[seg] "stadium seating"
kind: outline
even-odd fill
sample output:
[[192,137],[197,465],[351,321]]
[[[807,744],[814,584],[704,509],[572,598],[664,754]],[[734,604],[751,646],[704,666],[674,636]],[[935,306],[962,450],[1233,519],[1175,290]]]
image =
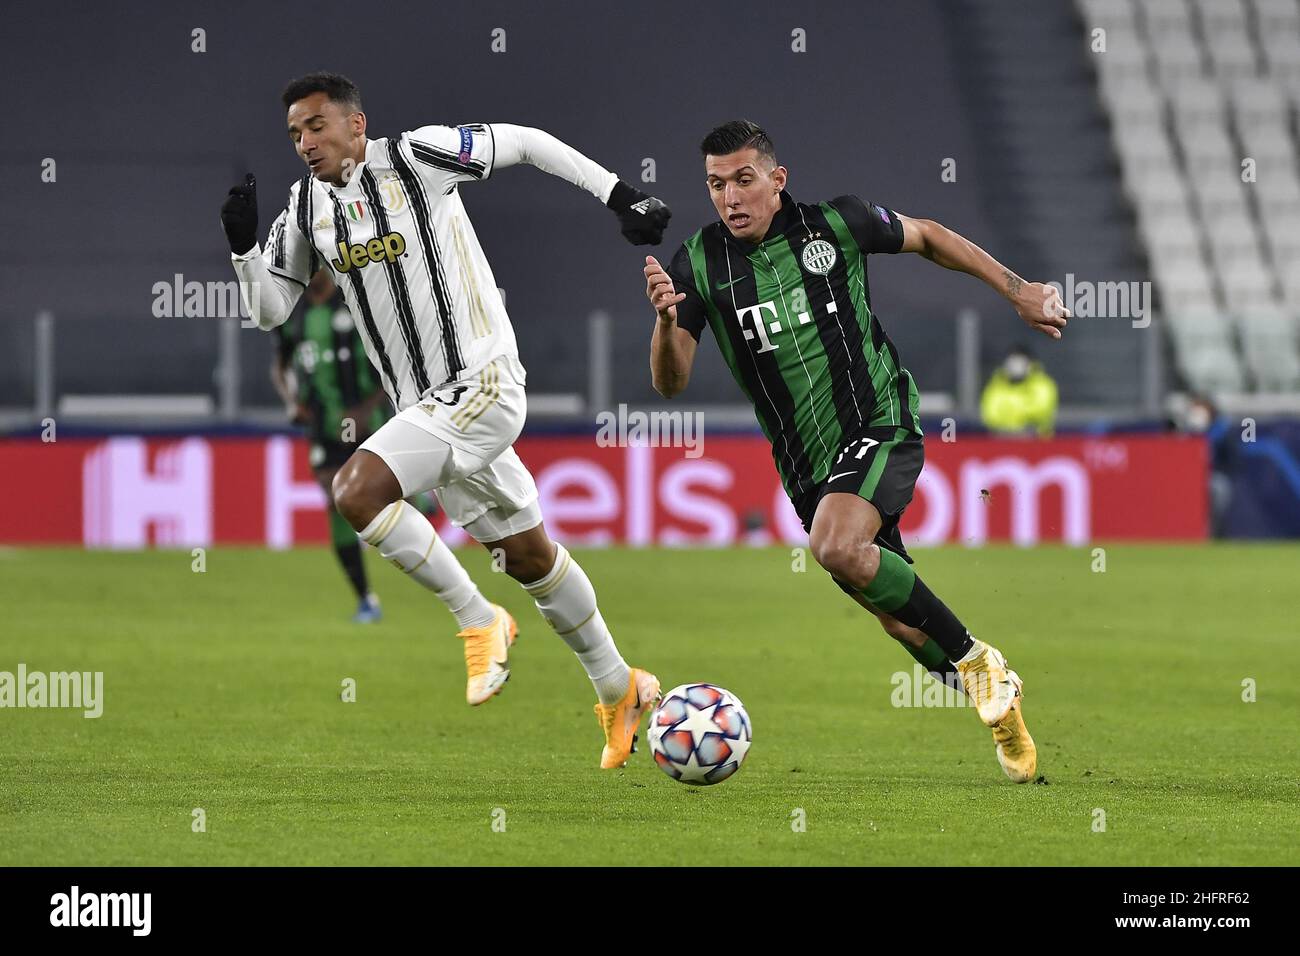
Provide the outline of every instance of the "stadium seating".
[[1300,102],[1300,2],[1285,0],[1077,0],[1087,36],[1095,43],[1093,30],[1105,30],[1105,49],[1096,56],[1099,96],[1107,111],[1126,193],[1133,204],[1177,365],[1189,387],[1199,391],[1286,391],[1300,388],[1300,160],[1294,133]]

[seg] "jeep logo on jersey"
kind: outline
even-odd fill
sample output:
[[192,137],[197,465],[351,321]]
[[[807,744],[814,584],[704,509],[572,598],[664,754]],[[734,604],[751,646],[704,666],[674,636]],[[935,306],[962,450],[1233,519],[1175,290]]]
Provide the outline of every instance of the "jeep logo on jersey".
[[364,243],[357,243],[350,246],[342,242],[338,243],[339,258],[332,260],[332,267],[339,273],[346,273],[353,267],[362,268],[371,263],[386,261],[391,264],[406,251],[406,242],[399,232],[392,232]]
[[835,264],[837,256],[836,248],[829,242],[818,238],[807,243],[802,252],[802,262],[804,269],[809,272],[821,275],[825,275],[829,273]]

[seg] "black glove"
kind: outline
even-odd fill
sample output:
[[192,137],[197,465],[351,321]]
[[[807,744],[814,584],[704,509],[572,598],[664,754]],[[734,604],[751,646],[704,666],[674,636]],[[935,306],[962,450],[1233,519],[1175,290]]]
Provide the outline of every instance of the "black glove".
[[237,255],[245,254],[256,245],[257,220],[256,183],[254,175],[248,172],[244,183],[231,188],[227,197],[221,208],[221,222],[232,251]]
[[671,216],[671,210],[661,201],[640,191],[620,180],[613,187],[607,205],[620,219],[622,235],[635,245],[651,244],[656,245],[661,243],[665,229]]

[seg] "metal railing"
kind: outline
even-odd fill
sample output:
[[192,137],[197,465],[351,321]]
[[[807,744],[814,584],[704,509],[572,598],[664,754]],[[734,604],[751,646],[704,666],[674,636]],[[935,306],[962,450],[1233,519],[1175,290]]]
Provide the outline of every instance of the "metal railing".
[[[87,421],[174,424],[182,421],[236,423],[283,424],[283,409],[243,404],[239,395],[244,378],[239,342],[240,320],[236,317],[218,319],[214,391],[180,395],[58,394],[56,382],[55,351],[58,322],[48,310],[34,317],[33,385],[31,405],[0,409],[0,428],[27,427],[52,417]],[[598,411],[610,409],[616,405],[613,320],[609,313],[598,309],[587,320],[587,363],[585,392],[529,393],[529,413],[532,420],[589,422]],[[963,308],[954,317],[955,394],[925,391],[921,397],[923,414],[930,416],[953,415],[968,419],[976,419],[983,378],[981,371],[981,317],[974,308]],[[1062,406],[1059,417],[1062,424],[1081,423],[1101,417],[1118,418],[1161,415],[1165,398],[1160,335],[1143,336],[1141,406],[1108,407]],[[1264,414],[1300,414],[1300,395],[1250,393],[1220,396],[1220,404],[1229,412],[1257,410]],[[707,409],[712,419],[725,426],[753,425],[753,413],[747,404],[740,403],[692,404],[693,409]],[[637,406],[653,410],[657,403]]]

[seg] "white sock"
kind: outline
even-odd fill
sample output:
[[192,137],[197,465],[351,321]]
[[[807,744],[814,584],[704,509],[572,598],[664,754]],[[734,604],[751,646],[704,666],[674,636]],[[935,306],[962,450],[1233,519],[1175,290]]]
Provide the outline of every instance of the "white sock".
[[555,564],[543,579],[523,585],[549,624],[575,653],[592,681],[601,702],[605,704],[615,703],[627,693],[630,679],[630,670],[622,658],[599,611],[593,586],[583,570],[562,545],[557,544]]
[[426,517],[403,499],[384,508],[359,535],[362,540],[378,549],[381,556],[396,565],[414,580],[437,595],[452,612],[461,628],[489,625],[495,617],[495,610],[484,598],[461,564],[437,535]]

